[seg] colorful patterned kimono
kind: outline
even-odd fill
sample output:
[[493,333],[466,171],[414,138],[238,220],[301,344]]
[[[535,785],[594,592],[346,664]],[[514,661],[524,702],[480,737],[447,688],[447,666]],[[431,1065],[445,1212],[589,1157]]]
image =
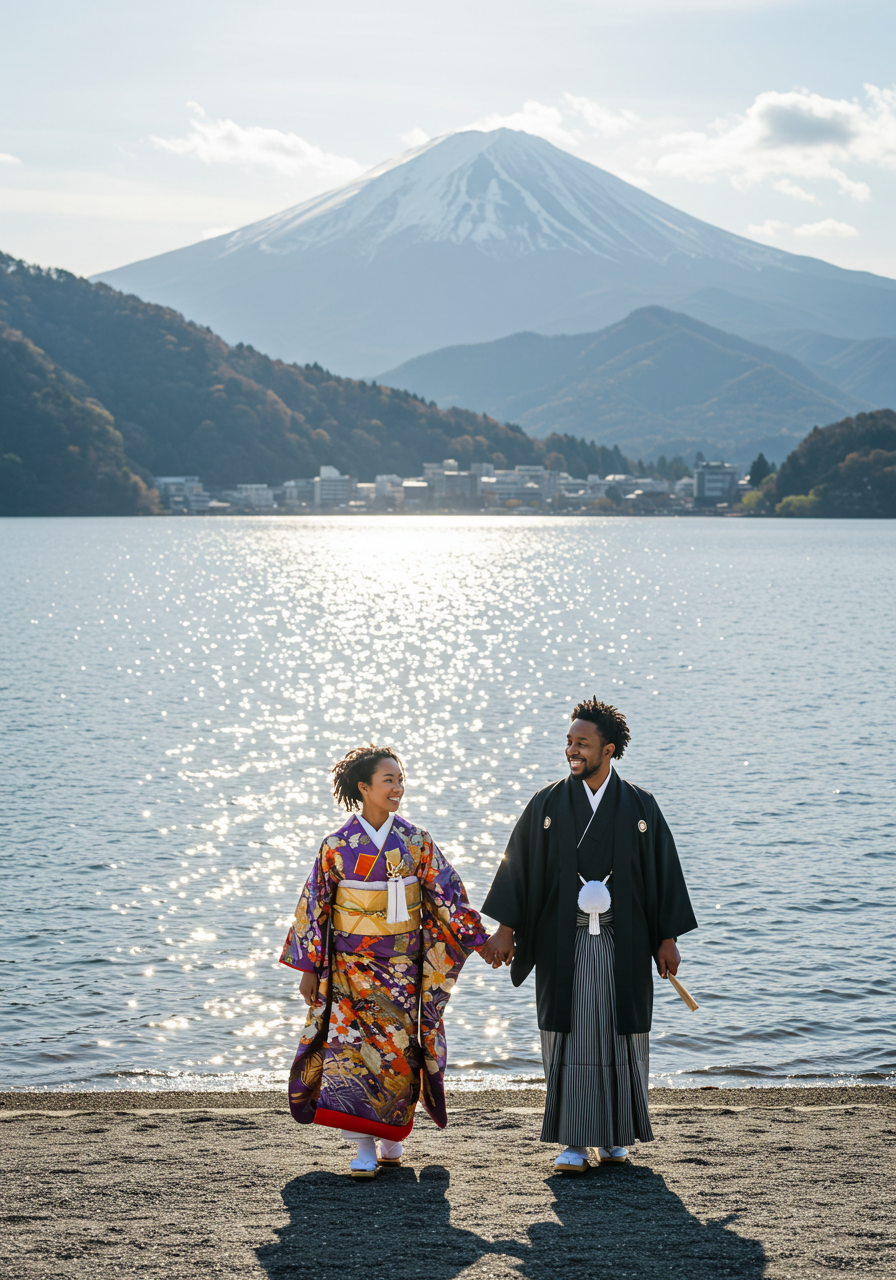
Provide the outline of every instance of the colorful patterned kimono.
[[[290,1074],[289,1099],[292,1116],[300,1123],[317,1123],[395,1141],[411,1132],[416,1104],[422,1093],[425,1109],[440,1128],[447,1124],[443,1077],[447,1054],[442,1014],[466,957],[488,937],[477,912],[470,907],[461,880],[426,832],[396,815],[382,849],[378,850],[355,816],[325,839],[303,891],[280,960],[295,969],[317,972],[321,980],[316,1004],[311,1008]],[[389,924],[387,908],[387,861],[393,877],[393,894],[402,891],[395,878],[401,876],[409,919]]]

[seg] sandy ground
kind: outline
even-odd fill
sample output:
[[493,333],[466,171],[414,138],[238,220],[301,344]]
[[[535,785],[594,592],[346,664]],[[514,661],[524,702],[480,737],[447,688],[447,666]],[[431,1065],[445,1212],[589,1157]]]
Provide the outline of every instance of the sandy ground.
[[449,1128],[442,1132],[420,1117],[400,1169],[383,1170],[373,1183],[356,1183],[345,1175],[351,1151],[331,1130],[295,1126],[277,1095],[152,1093],[0,1094],[0,1132],[3,1140],[0,1269],[5,1277],[252,1278],[370,1280],[472,1280],[630,1277],[700,1279],[896,1276],[896,1231],[892,1209],[896,1088],[849,1089],[651,1091],[656,1142],[634,1148],[629,1164],[573,1179],[552,1174],[553,1148],[539,1144],[541,1100],[539,1091],[452,1094]]

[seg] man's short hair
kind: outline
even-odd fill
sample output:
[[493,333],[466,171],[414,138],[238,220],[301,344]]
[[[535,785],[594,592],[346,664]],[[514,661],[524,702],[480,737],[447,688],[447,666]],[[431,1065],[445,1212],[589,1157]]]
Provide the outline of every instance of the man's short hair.
[[624,715],[611,705],[593,697],[577,704],[571,712],[571,722],[580,719],[594,723],[604,744],[612,742],[615,746],[613,758],[618,759],[622,757],[630,739],[630,733]]

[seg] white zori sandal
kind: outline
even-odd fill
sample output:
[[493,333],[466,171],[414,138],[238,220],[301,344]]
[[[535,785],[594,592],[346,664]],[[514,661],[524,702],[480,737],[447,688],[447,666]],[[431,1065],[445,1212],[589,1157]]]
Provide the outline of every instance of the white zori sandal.
[[379,1138],[376,1143],[377,1163],[381,1166],[400,1166],[402,1161],[403,1145],[401,1141],[394,1142]]
[[624,1147],[616,1146],[608,1148],[598,1147],[598,1153],[601,1164],[622,1164],[626,1162],[628,1155],[628,1150]]
[[586,1173],[590,1167],[587,1157],[587,1150],[582,1148],[573,1148],[567,1147],[556,1159],[553,1166],[556,1173],[565,1174],[580,1175]]

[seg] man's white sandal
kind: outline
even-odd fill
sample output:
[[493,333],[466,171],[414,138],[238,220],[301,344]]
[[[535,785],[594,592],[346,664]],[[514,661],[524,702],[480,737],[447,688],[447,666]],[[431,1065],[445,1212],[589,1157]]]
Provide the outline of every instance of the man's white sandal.
[[364,1156],[357,1155],[350,1163],[350,1175],[356,1179],[371,1179],[375,1177],[378,1171],[377,1161]]
[[601,1164],[622,1164],[626,1162],[628,1155],[628,1150],[624,1147],[615,1146],[610,1148],[598,1147],[598,1153]]
[[575,1153],[564,1151],[554,1161],[554,1170],[558,1173],[564,1174],[581,1175],[587,1172],[590,1167],[588,1160],[584,1155],[580,1156]]

